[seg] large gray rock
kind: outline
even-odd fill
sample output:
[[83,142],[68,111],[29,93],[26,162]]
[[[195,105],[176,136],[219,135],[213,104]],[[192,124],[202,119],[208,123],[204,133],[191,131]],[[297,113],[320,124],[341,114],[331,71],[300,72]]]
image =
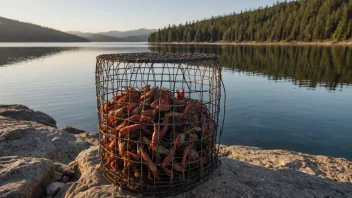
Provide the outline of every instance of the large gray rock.
[[51,196],[52,196],[56,195],[60,188],[62,188],[66,185],[64,183],[58,182],[54,182],[50,184],[49,184],[46,189],[46,195]]
[[339,183],[329,179],[324,179],[289,169],[285,170],[271,170],[266,168],[253,165],[228,158],[221,158],[222,164],[220,168],[214,172],[209,181],[189,192],[184,193],[175,197],[207,197],[211,198],[220,197],[253,197],[274,198],[289,197],[298,198],[335,197],[352,197],[352,183]]
[[99,133],[93,132],[83,132],[85,133],[75,134],[75,137],[79,140],[87,142],[91,145],[98,145],[99,143]]
[[7,157],[0,157],[0,197],[14,197],[32,198],[39,197],[45,195],[45,187],[49,184],[54,173],[54,166],[52,161],[46,159],[40,158],[36,158],[13,156]]
[[223,157],[234,159],[241,161],[247,162],[254,165],[261,166],[272,169],[293,169],[305,173],[318,176],[324,178],[330,178],[336,181],[341,182],[352,182],[352,162],[347,160],[343,158],[336,158],[318,155],[312,155],[290,151],[284,150],[265,150],[260,148],[254,147],[236,145],[234,146],[222,146],[219,154]]
[[0,116],[0,157],[14,155],[30,157],[46,158],[58,162],[67,164],[76,158],[77,155],[83,150],[89,148],[92,144],[84,140],[84,137],[75,138],[75,135],[64,131],[35,122],[29,121],[17,120],[6,117]]
[[[46,187],[48,184],[59,179],[60,175],[67,168],[67,164],[76,158],[79,153],[97,143],[99,134],[95,133],[84,132],[79,134],[72,134],[56,128],[56,122],[49,116],[40,112],[35,112],[24,106],[20,105],[0,105],[0,197],[37,197],[44,196]],[[59,189],[67,189],[70,185],[65,184]],[[58,188],[52,185],[53,193]],[[5,156],[18,155],[15,157],[5,157]]]
[[74,127],[68,126],[66,126],[60,129],[62,130],[75,135],[76,138],[81,139],[88,142],[93,145],[98,145],[99,143],[99,133],[93,132],[87,132],[83,130]]
[[63,126],[65,127],[61,128],[61,130],[74,134],[78,134],[85,133],[86,131],[76,128],[69,126]]
[[[221,158],[222,164],[214,173],[208,181],[192,190],[176,196],[177,197],[207,197],[211,198],[218,197],[307,197],[352,197],[352,183],[339,183],[331,179],[323,178],[305,173],[293,169],[275,170],[250,164],[229,158]],[[99,171],[98,145],[80,153],[76,159],[71,165],[75,166],[80,178],[67,189],[60,190],[57,197],[75,198],[92,197],[139,197],[139,195],[134,194],[120,190],[107,182]]]
[[38,111],[34,111],[25,106],[21,105],[17,105],[16,104],[12,105],[0,105],[0,116],[8,117],[13,119],[20,120],[32,121],[56,128],[56,121],[50,116],[42,112]]
[[71,167],[76,170],[76,174],[79,178],[79,180],[73,183],[71,187],[67,191],[66,196],[67,198],[74,197],[90,197],[93,196],[88,193],[90,192],[84,192],[94,187],[98,187],[104,185],[109,185],[109,184],[100,172],[99,167],[99,163],[98,150],[99,146],[95,146],[80,153],[77,157],[75,161],[70,164]]

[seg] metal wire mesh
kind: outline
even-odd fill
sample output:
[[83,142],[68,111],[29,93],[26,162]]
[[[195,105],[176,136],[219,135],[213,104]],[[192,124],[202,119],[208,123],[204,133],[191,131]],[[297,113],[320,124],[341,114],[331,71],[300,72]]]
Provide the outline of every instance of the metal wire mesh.
[[112,183],[125,189],[148,196],[167,196],[179,194],[193,188],[207,180],[210,175],[219,165],[217,143],[220,143],[220,134],[217,132],[222,130],[222,126],[218,126],[219,120],[221,89],[221,69],[217,56],[202,54],[172,54],[150,53],[126,53],[122,54],[110,54],[98,56],[96,64],[96,86],[100,140],[100,151],[101,169],[105,177]]

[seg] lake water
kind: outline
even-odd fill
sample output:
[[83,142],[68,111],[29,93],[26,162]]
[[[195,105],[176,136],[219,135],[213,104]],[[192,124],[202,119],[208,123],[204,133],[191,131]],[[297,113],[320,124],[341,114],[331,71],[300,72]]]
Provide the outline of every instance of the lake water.
[[95,68],[95,57],[100,54],[109,53],[136,52],[166,52],[183,53],[187,52],[214,53],[220,56],[220,61],[223,68],[223,77],[227,93],[226,116],[222,143],[228,145],[237,144],[255,146],[271,149],[285,149],[314,154],[321,154],[352,159],[352,47],[340,46],[255,46],[211,45],[176,45],[160,46],[141,43],[0,43],[0,104],[8,104],[19,103],[49,114],[57,120],[58,127],[69,125],[89,131],[97,131],[97,123],[94,72]]

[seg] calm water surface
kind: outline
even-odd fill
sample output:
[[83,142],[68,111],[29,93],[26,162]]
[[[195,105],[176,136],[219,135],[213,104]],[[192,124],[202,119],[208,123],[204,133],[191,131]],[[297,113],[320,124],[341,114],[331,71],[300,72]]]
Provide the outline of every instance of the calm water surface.
[[146,51],[184,53],[189,52],[214,53],[220,56],[220,60],[223,67],[223,77],[227,91],[226,119],[221,143],[229,145],[236,144],[255,146],[272,149],[285,149],[309,153],[341,157],[352,159],[352,47],[340,46],[270,46],[172,45],[168,46],[148,45],[143,43],[0,43],[0,104],[20,103],[49,114],[57,120],[59,127],[70,125],[90,131],[96,131],[97,120],[94,77],[95,63],[95,57],[102,53],[142,52]]

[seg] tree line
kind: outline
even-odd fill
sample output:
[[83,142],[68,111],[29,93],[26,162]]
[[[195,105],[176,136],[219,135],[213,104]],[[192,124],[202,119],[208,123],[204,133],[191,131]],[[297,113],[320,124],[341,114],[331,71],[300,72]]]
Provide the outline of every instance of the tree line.
[[302,41],[306,42],[331,40],[332,41],[344,41],[352,39],[352,0],[299,0],[288,2],[278,2],[271,7],[260,7],[255,10],[249,10],[244,12],[221,16],[213,17],[200,21],[187,22],[184,24],[169,26],[150,34],[148,41],[151,42],[214,42],[218,41],[229,42],[244,42],[257,41],[262,42],[289,41]]

